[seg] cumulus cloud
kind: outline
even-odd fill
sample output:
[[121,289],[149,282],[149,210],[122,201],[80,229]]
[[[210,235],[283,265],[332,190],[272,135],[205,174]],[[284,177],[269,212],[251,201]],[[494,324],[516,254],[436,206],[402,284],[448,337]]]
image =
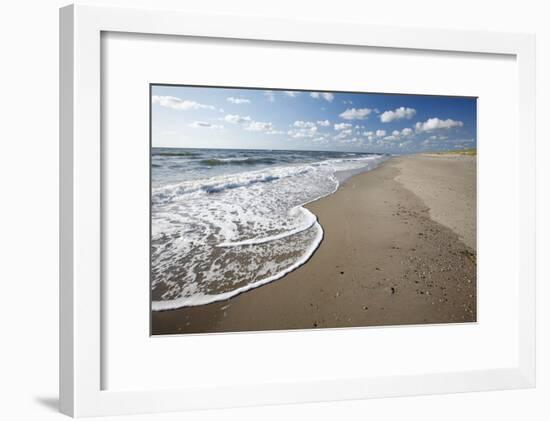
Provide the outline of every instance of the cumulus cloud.
[[379,129],[375,131],[364,131],[360,134],[365,137],[370,141],[376,141],[378,144],[384,140],[394,140],[398,139],[401,135],[400,131],[395,130],[388,136],[386,130]]
[[338,131],[351,129],[353,126],[352,124],[348,123],[336,123],[338,124],[334,124],[334,129]]
[[244,116],[227,114],[224,118],[225,121],[232,124],[244,124],[250,122],[251,122],[251,118],[248,116]]
[[285,132],[280,130],[272,129],[265,132],[268,135],[276,135],[285,134]]
[[352,129],[342,129],[344,130],[340,130],[338,134],[333,138],[336,140],[340,140],[348,138],[348,136],[352,135],[353,131]]
[[318,120],[317,123],[319,126],[326,127],[330,126],[330,121],[328,120]]
[[438,118],[430,118],[424,122],[417,122],[414,129],[418,132],[429,132],[434,130],[443,129],[449,129],[458,127],[462,127],[464,125],[462,121],[458,121],[450,119],[443,120]]
[[157,104],[164,107],[173,109],[178,110],[191,110],[206,109],[210,109],[214,110],[216,108],[210,105],[201,104],[195,101],[189,100],[184,100],[180,98],[172,96],[164,96],[152,95],[152,103]]
[[309,128],[314,127],[317,125],[313,122],[298,120],[299,121],[295,121],[293,124],[294,127],[303,128]]
[[311,92],[310,95],[313,98],[317,99],[321,99],[321,98],[329,102],[331,102],[334,100],[334,96],[332,93],[324,92]]
[[288,136],[295,139],[312,138],[315,136],[326,136],[323,134],[318,133],[318,129],[315,122],[305,121],[299,120],[294,122],[292,126],[293,128],[287,132]]
[[424,142],[425,144],[432,143],[440,143],[441,141],[445,141],[449,140],[449,137],[444,135],[430,135]]
[[222,119],[226,122],[229,123],[243,126],[245,130],[254,131],[259,131],[266,132],[266,134],[282,134],[283,132],[275,130],[274,126],[271,122],[267,122],[257,121],[252,120],[250,116],[245,116],[228,114]]
[[342,119],[349,120],[363,120],[368,118],[369,114],[371,114],[372,110],[373,109],[365,108],[358,108],[360,109],[353,108],[349,108],[351,109],[347,109],[339,115]]
[[297,139],[304,138],[312,138],[315,136],[324,136],[324,134],[319,134],[317,126],[313,122],[299,121],[295,121],[293,125],[294,129],[289,130],[287,133],[290,137]]
[[191,123],[190,122],[189,126],[195,128],[201,128],[216,129],[220,129],[224,127],[221,125],[217,125],[209,122],[203,121],[196,121]]
[[393,135],[388,135],[390,136],[386,136],[382,139],[385,141],[391,142],[392,141],[400,140],[401,139],[397,136]]
[[417,112],[414,108],[404,107],[400,107],[394,110],[390,110],[383,112],[380,116],[380,120],[384,123],[388,123],[396,120],[405,119],[410,119],[415,116]]
[[398,130],[393,130],[390,134],[386,136],[384,130],[377,131],[377,137],[383,137],[383,140],[388,142],[404,140],[413,142],[411,138],[415,132],[410,128],[405,128],[400,131]]
[[239,105],[240,104],[249,104],[251,101],[248,99],[244,98],[232,97],[228,97],[227,100],[228,102]]
[[356,137],[349,136],[339,132],[338,136],[335,136],[334,139],[335,140],[342,144],[363,144],[363,139]]
[[289,96],[290,97],[297,97],[300,93],[301,92],[295,91],[285,91],[285,95]]
[[255,131],[270,131],[274,130],[274,125],[270,122],[251,121],[248,125],[247,124],[246,130]]

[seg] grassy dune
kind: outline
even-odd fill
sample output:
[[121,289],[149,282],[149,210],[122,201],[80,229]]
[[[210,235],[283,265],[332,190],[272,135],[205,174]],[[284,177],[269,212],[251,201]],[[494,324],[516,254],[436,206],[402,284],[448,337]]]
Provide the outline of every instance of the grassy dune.
[[475,148],[468,148],[470,149],[456,150],[452,150],[448,151],[438,152],[435,154],[442,155],[457,155],[476,156],[477,154],[477,149]]

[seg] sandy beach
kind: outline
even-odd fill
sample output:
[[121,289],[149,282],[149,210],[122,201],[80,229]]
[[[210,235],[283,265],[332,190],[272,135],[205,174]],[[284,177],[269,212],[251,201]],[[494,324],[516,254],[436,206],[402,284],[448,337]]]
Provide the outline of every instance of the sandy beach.
[[308,262],[279,280],[221,302],[152,313],[152,334],[170,334],[341,327],[463,322],[476,321],[476,157],[442,154],[395,157],[373,170],[351,177],[333,194],[306,206],[316,215],[325,233],[322,243]]

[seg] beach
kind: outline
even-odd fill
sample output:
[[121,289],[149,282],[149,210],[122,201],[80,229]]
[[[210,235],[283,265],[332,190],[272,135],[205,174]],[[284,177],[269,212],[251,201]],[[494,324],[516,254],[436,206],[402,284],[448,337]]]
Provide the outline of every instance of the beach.
[[316,216],[323,231],[323,238],[318,248],[305,264],[277,280],[228,299],[208,304],[152,312],[151,334],[170,334],[374,326],[438,323],[476,322],[476,157],[450,154],[395,156],[372,170],[349,177],[334,193],[306,205],[307,209]]

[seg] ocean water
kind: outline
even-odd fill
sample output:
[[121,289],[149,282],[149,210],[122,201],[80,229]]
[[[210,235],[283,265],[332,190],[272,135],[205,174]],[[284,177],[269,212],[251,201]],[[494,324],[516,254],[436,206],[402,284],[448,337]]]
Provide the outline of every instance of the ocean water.
[[389,156],[376,154],[331,152],[152,148],[152,195],[151,200],[152,222],[152,310],[163,310],[204,304],[226,299],[248,290],[276,280],[305,263],[313,254],[323,239],[323,230],[315,215],[303,206],[336,191],[343,178],[352,174],[373,169]]

